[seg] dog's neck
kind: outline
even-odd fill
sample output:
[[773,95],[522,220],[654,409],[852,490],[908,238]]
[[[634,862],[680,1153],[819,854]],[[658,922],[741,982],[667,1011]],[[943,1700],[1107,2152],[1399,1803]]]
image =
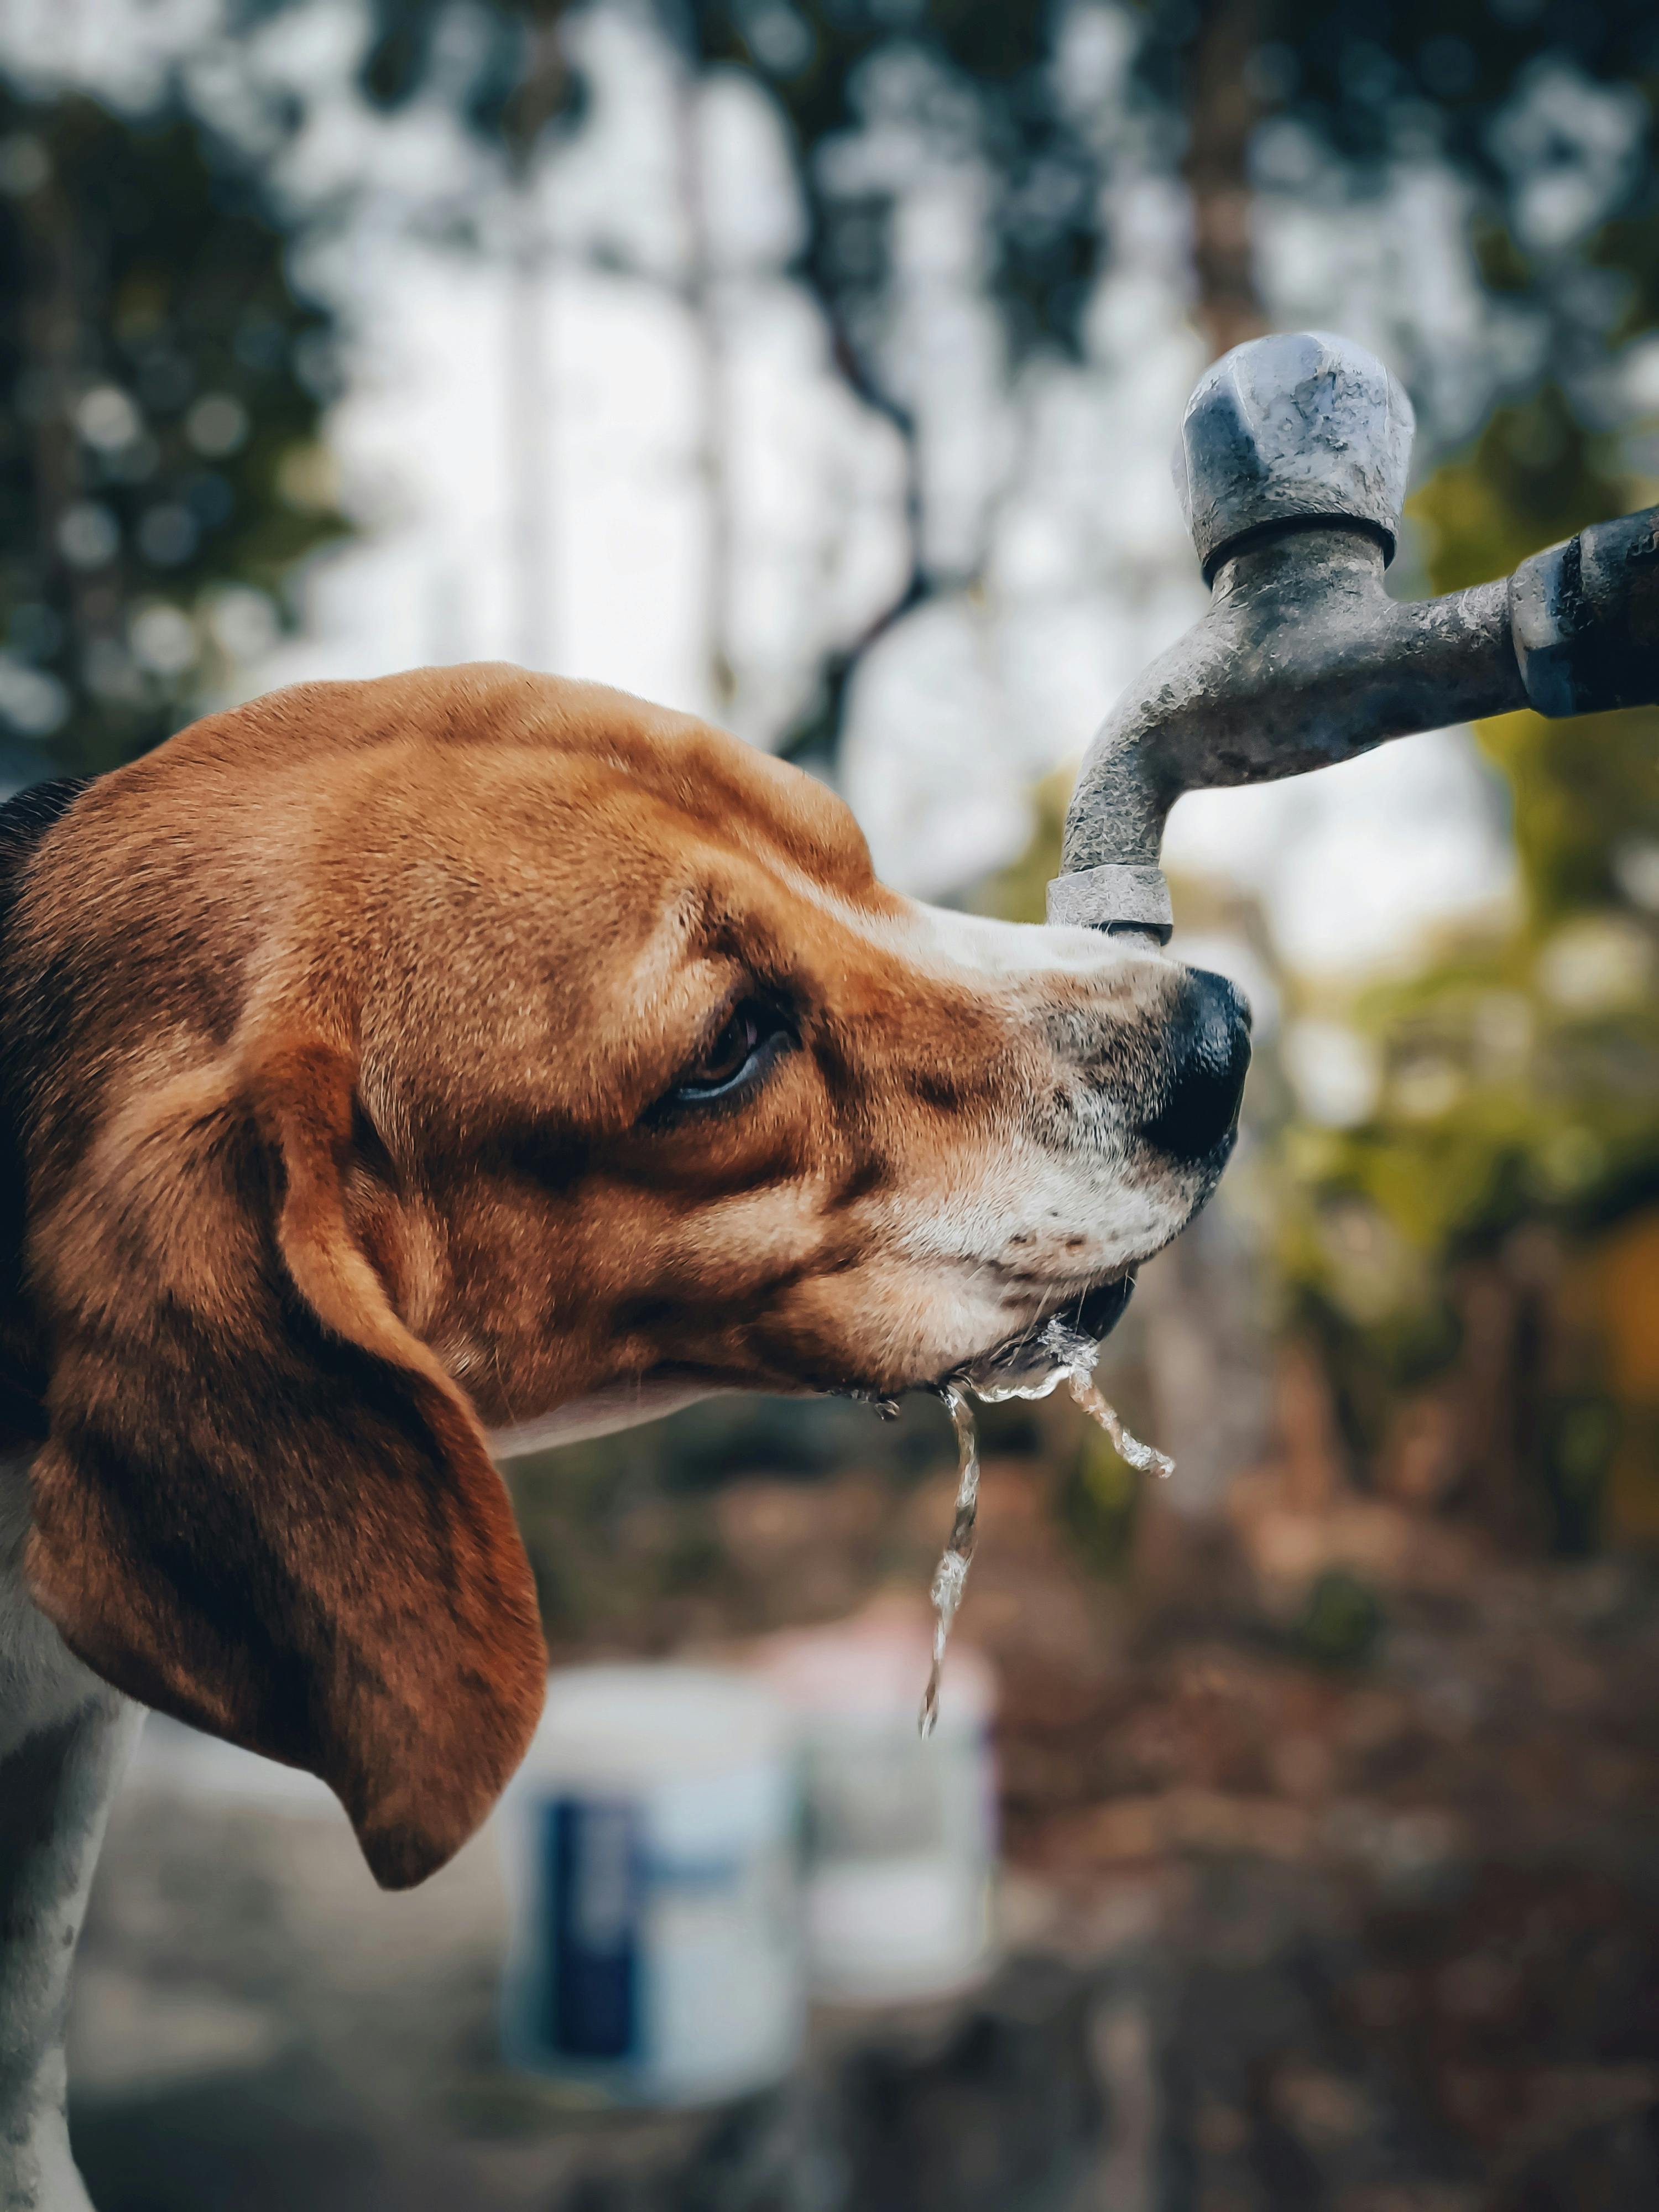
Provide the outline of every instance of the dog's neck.
[[79,1662],[27,1596],[21,1574],[28,1521],[27,1454],[0,1455],[0,2205],[39,2212],[89,2212],[88,2201],[70,2156],[66,2122],[64,2038],[72,1961],[109,1805],[143,1717],[142,1709],[108,1688]]
[[99,1680],[71,1653],[29,1597],[22,1575],[30,1514],[29,1465],[44,1425],[21,1280],[24,1184],[21,1142],[37,1026],[35,1011],[14,1005],[6,972],[6,938],[29,859],[84,786],[66,782],[35,787],[0,807],[0,2205],[35,2212],[90,2212],[70,2154],[66,2118],[64,2039],[73,1958],[109,1805],[142,1718],[142,1710]]
[[33,1443],[44,1434],[38,1352],[23,1286],[23,1244],[27,1200],[23,1142],[35,1069],[40,1063],[49,1009],[27,1002],[12,977],[9,948],[14,915],[24,890],[29,864],[43,842],[88,787],[88,779],[62,779],[27,787],[0,805],[0,1455]]

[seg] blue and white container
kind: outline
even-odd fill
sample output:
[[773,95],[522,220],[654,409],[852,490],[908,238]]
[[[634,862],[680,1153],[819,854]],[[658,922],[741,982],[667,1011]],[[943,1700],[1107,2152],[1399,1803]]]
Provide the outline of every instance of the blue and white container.
[[745,2094],[783,2078],[799,2055],[805,2008],[797,1881],[798,1800],[787,1710],[764,1686],[737,1674],[682,1665],[616,1665],[580,1668],[550,1677],[544,1718],[504,1807],[514,1930],[505,1995],[504,2042],[509,2061],[631,2104],[696,2105]]
[[927,1741],[918,1734],[918,1709],[931,1658],[931,1637],[921,1623],[880,1608],[832,1627],[781,1634],[764,1643],[757,1655],[763,1674],[792,1710],[802,1751],[806,1820],[804,1923],[809,1985],[813,1997],[833,2002],[866,2004],[921,2002],[959,1992],[982,1979],[994,1964],[992,1911],[996,1854],[995,1774],[990,1737],[995,1690],[988,1663],[966,1644],[953,1644],[945,1671],[937,1729]]

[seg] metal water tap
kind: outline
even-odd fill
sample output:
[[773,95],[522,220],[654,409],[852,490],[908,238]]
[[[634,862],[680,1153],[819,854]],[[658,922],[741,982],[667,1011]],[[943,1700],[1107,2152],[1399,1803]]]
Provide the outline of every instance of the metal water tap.
[[1212,598],[1206,615],[1143,673],[1108,717],[1088,752],[1066,819],[1061,873],[1048,888],[1048,920],[1170,938],[1172,909],[1158,855],[1168,810],[1185,790],[1273,781],[1351,758],[1392,738],[1528,706],[1552,718],[1659,702],[1659,507],[1592,527],[1523,562],[1512,576],[1425,602],[1391,599],[1382,580],[1397,540],[1415,422],[1408,397],[1383,365],[1356,344],[1321,332],[1268,337],[1237,347],[1208,370],[1189,398],[1175,460],[1176,487]]

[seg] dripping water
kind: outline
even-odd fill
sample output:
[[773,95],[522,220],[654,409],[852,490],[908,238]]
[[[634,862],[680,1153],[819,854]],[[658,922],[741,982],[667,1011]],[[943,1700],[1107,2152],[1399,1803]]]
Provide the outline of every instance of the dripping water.
[[935,1613],[932,1661],[919,1722],[921,1736],[931,1736],[937,1723],[939,1689],[946,1645],[970,1565],[975,1541],[980,1468],[977,1433],[974,1412],[963,1388],[953,1381],[939,1387],[955,1431],[958,1456],[957,1486],[952,1528],[929,1592]]
[[967,1392],[988,1403],[1042,1399],[1066,1382],[1074,1401],[1103,1429],[1121,1458],[1137,1472],[1167,1478],[1174,1472],[1174,1461],[1129,1432],[1093,1378],[1101,1344],[1055,1316],[1030,1342],[964,1369],[938,1387],[952,1421],[958,1452],[957,1486],[952,1528],[930,1589],[935,1622],[931,1666],[919,1718],[919,1731],[925,1739],[935,1730],[945,1653],[974,1553],[981,1468],[975,1413]]

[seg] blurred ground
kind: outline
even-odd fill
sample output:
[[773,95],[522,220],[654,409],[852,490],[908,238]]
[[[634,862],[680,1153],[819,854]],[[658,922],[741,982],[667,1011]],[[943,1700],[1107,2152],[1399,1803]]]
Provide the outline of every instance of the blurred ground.
[[[1659,1602],[1639,1563],[1529,1561],[1432,1504],[1342,1491],[1309,1438],[1306,1373],[1286,1361],[1270,1457],[1232,1486],[1224,1516],[1183,1519],[1163,1497],[1144,1500],[1128,1558],[1102,1574],[1078,1538],[1073,1417],[1057,1407],[986,1468],[981,1543],[963,1625],[999,1667],[1006,1832],[1006,1966],[979,1996],[911,2014],[824,2016],[803,2077],[787,2091],[716,2116],[638,2121],[572,2112],[495,2065],[492,2008],[503,1907],[489,1836],[414,1898],[377,1896],[337,1817],[296,1782],[262,1805],[229,1800],[161,1734],[118,1810],[86,1941],[72,2053],[78,2146],[101,2212],[198,2212],[198,2207],[545,2207],[545,2212],[1595,2212],[1659,2205]],[[947,1474],[907,1483],[855,1472],[814,1483],[751,1476],[678,1511],[671,1543],[660,1499],[624,1508],[612,1533],[619,1556],[684,1557],[691,1512],[704,1529],[695,1620],[667,1568],[582,1649],[718,1647],[717,1626],[832,1616],[877,1592],[918,1593],[948,1508]]]
[[[1030,1949],[973,1998],[903,2013],[823,2014],[807,2067],[786,2089],[712,2113],[674,2116],[599,2113],[498,2066],[493,2025],[505,1911],[493,1835],[485,1834],[415,1899],[376,1894],[342,1822],[303,1789],[256,1805],[226,1794],[234,1759],[204,1752],[190,1777],[144,1764],[119,1810],[77,1988],[74,2060],[76,2149],[100,2212],[290,2212],[295,2206],[414,2212],[464,2204],[483,2211],[657,2212],[676,2208],[937,2207],[1068,2203],[1098,2162],[1103,2105],[1099,1972]],[[1041,1918],[1017,1885],[1008,1910]]]

